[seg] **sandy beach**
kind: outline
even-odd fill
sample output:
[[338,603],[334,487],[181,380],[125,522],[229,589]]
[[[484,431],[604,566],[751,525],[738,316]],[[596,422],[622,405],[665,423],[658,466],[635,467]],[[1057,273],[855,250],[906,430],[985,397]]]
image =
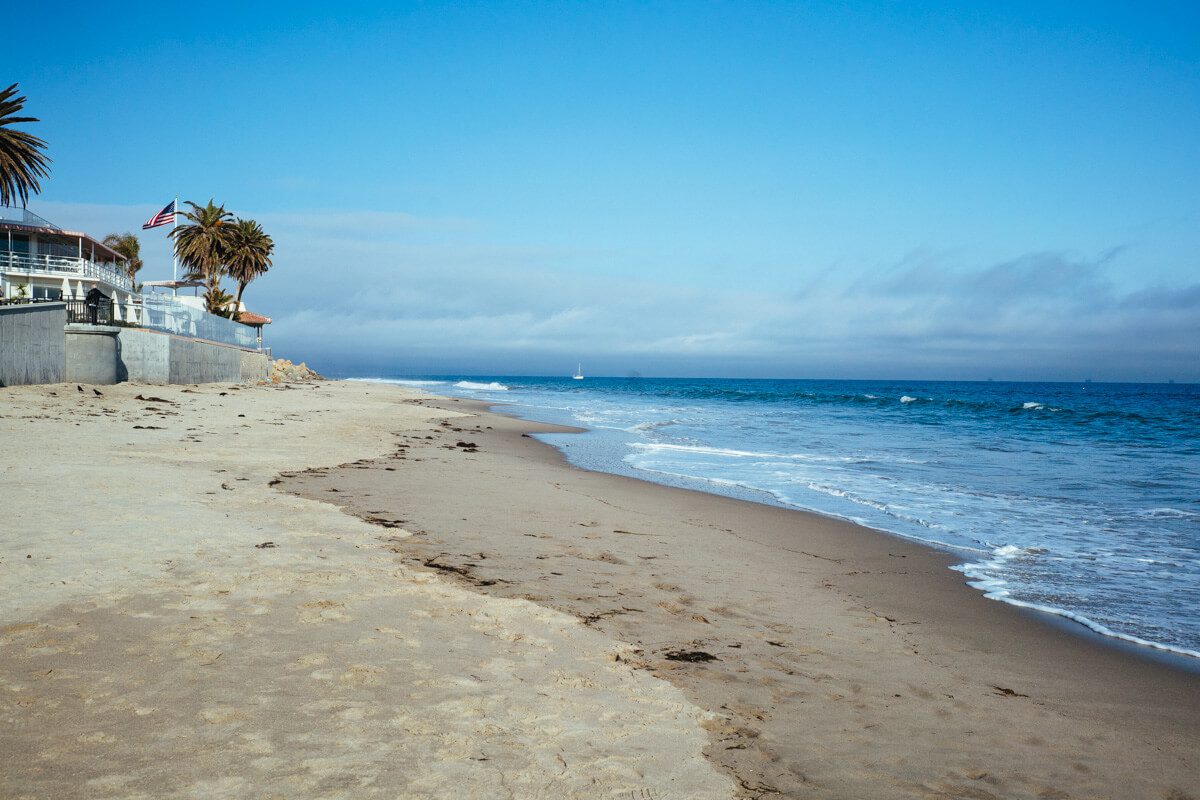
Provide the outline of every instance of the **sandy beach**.
[[475,404],[378,384],[330,382],[280,387],[34,387],[2,390],[0,412],[8,521],[0,542],[0,797],[40,798],[229,797],[999,798],[1196,798],[1200,794],[1200,676],[1083,637],[980,595],[964,585],[944,554],[837,520],[571,468],[528,434],[552,428],[499,415]]
[[27,798],[730,797],[734,781],[703,758],[710,718],[678,689],[625,661],[626,647],[564,613],[528,601],[494,598],[456,585],[436,571],[406,567],[399,552],[408,533],[364,522],[331,504],[280,492],[279,474],[390,455],[399,435],[432,432],[442,412],[404,404],[405,393],[362,384],[314,384],[282,388],[89,386],[66,385],[5,389],[0,397],[6,523],[0,536],[0,798]]

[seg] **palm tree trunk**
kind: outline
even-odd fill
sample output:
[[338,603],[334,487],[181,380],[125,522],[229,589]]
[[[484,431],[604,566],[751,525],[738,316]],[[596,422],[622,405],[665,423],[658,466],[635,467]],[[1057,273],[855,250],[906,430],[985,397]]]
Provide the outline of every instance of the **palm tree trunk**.
[[206,303],[209,313],[216,315],[221,315],[221,309],[215,307],[215,303],[219,295],[220,288],[219,285],[220,276],[214,273],[210,273],[207,278]]

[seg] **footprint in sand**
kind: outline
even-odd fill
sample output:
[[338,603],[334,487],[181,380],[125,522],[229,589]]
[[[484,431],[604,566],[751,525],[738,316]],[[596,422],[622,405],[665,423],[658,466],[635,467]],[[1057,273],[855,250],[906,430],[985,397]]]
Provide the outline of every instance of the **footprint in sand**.
[[378,666],[361,664],[356,664],[351,666],[338,677],[339,682],[354,686],[361,686],[376,685],[380,683],[386,670]]
[[248,715],[245,711],[226,706],[214,707],[200,712],[199,716],[206,724],[219,725],[224,725],[236,722],[244,721],[248,719]]
[[344,605],[330,600],[320,600],[304,603],[298,606],[298,615],[300,623],[309,624],[316,624],[333,621],[343,622],[351,619],[347,614],[343,613]]
[[308,669],[314,667],[322,666],[328,662],[328,655],[321,653],[312,653],[297,658],[289,667],[289,669]]

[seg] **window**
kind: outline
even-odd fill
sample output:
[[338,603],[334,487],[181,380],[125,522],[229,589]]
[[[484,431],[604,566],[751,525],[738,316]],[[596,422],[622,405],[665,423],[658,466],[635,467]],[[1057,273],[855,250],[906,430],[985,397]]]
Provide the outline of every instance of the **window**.
[[49,255],[53,257],[69,257],[74,258],[79,256],[79,245],[78,240],[64,240],[60,238],[51,238],[44,236],[40,236],[37,243],[38,255]]
[[62,295],[61,289],[35,285],[32,288],[32,298],[36,300],[60,300]]
[[11,235],[12,252],[19,254],[28,254],[30,250],[30,239],[28,235],[15,233]]

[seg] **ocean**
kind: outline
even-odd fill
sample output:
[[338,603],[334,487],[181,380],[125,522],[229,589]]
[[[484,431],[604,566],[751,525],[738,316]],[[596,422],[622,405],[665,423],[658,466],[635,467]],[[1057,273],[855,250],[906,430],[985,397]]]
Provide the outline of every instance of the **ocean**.
[[965,580],[993,599],[1057,614],[1104,635],[1200,659],[1200,385],[1136,384],[597,378],[385,378],[438,393],[502,402],[517,416],[587,428],[587,434],[542,436],[577,466],[832,515],[955,553]]

